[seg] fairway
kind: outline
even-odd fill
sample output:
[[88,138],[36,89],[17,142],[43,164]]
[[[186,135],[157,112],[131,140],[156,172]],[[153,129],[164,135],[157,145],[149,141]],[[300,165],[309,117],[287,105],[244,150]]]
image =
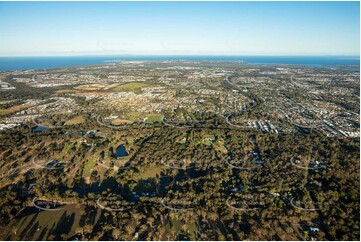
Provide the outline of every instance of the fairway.
[[6,109],[1,109],[0,107],[0,116],[4,116],[10,114],[21,111],[22,110],[33,106],[30,104],[22,104],[20,105],[16,105]]
[[115,119],[113,120],[112,120],[111,124],[114,125],[129,124],[133,123],[132,122],[132,121],[124,119]]
[[161,114],[151,114],[147,116],[145,120],[145,123],[153,123],[160,122],[158,123],[162,122],[163,115]]
[[85,121],[84,117],[81,115],[78,116],[73,118],[65,122],[65,125],[75,125],[84,123]]
[[133,82],[131,83],[123,84],[115,87],[111,90],[118,92],[138,92],[142,89],[141,88],[152,86],[146,83],[138,82]]
[[64,206],[64,209],[59,210],[55,211],[40,211],[32,207],[29,207],[24,210],[24,215],[28,211],[29,215],[26,215],[20,218],[17,222],[12,225],[9,225],[9,232],[11,231],[13,233],[6,235],[12,240],[50,240],[53,233],[65,233],[68,238],[75,233],[75,229],[79,226],[80,217],[79,208],[72,204]]

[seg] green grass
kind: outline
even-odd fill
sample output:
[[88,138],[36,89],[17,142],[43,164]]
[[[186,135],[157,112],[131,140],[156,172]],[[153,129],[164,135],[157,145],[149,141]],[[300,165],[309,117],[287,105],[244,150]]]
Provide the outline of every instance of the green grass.
[[69,153],[69,152],[72,147],[73,143],[65,143],[65,145],[62,152]]
[[124,119],[115,119],[114,120],[113,119],[111,123],[112,125],[116,125],[127,124],[132,123],[132,121]]
[[95,167],[96,163],[97,157],[92,157],[85,165],[83,172],[83,176],[84,178],[86,177],[90,177],[91,173],[91,169]]
[[[104,177],[105,172],[109,171],[108,170],[107,168],[101,166],[99,167],[99,171],[98,175],[100,176],[100,183],[104,182],[102,181],[107,177]],[[110,164],[105,164],[111,168],[109,169],[112,169],[112,165],[111,167]]]
[[65,125],[75,125],[84,123],[85,121],[84,117],[81,115],[78,116],[73,118],[65,122]]
[[192,235],[193,233],[193,237],[196,233],[197,231],[197,226],[195,222],[190,222],[192,223],[188,223],[187,225],[187,229]]
[[[61,153],[64,155],[64,153],[66,157],[67,156],[71,154],[71,152],[74,152],[71,149],[74,145],[78,148],[81,144],[81,143],[77,141],[79,140],[75,140],[72,142],[73,141],[67,142],[66,142],[64,147]],[[78,142],[77,145],[75,145],[75,142]]]
[[133,82],[131,83],[123,84],[115,87],[111,90],[118,92],[139,92],[141,89],[142,88],[151,86],[149,84],[141,82]]
[[2,116],[10,114],[16,112],[18,112],[24,109],[28,108],[32,106],[31,104],[22,104],[20,105],[16,105],[9,108],[5,109],[0,108],[0,116]]
[[225,147],[223,142],[216,142],[213,146],[215,150],[217,150],[225,154],[229,151],[225,148]]
[[156,177],[157,173],[159,175],[162,169],[162,168],[158,166],[153,165],[148,167],[142,172],[140,172],[139,177],[139,179],[147,179],[152,177]]
[[162,122],[163,115],[161,114],[151,114],[147,116],[146,119],[146,123],[149,123]]
[[[49,231],[53,226],[57,227],[63,215],[68,216],[66,217],[73,216],[75,221],[71,224],[67,224],[69,232],[67,235],[69,237],[73,235],[75,231],[79,224],[80,216],[79,209],[74,205],[65,205],[63,210],[53,211],[41,211],[38,213],[32,214],[25,216],[14,222],[12,226],[9,225],[13,231],[16,227],[16,236],[13,232],[11,235],[10,240],[16,239],[27,240],[39,240],[37,239],[47,240],[49,235]],[[31,228],[35,228],[35,232],[29,233]],[[41,238],[38,237],[44,232],[44,236]],[[24,235],[21,239],[20,235]],[[63,223],[60,227],[64,226]],[[39,230],[36,229],[39,228]]]
[[133,121],[142,120],[144,116],[142,113],[138,112],[129,112],[125,114],[124,117],[129,120]]
[[112,121],[112,125],[119,125],[128,123],[132,123],[136,121],[141,121],[145,119],[146,119],[146,123],[162,122],[163,115],[161,114],[148,114],[135,111],[131,111],[131,112],[126,113],[117,118]]
[[181,228],[183,224],[182,221],[181,221],[177,219],[171,219],[171,225],[172,223],[171,230],[176,231],[178,232]]

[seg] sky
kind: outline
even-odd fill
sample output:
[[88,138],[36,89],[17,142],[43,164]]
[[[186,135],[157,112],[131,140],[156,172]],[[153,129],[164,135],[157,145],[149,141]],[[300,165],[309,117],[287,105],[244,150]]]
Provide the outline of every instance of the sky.
[[360,55],[360,2],[355,2],[0,2],[0,56],[72,55],[92,54],[96,55],[119,54],[136,54],[233,55]]

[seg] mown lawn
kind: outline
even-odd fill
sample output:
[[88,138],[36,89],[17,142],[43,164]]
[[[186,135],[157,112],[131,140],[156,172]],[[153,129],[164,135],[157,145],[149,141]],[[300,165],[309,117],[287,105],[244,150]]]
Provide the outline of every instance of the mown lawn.
[[91,169],[93,169],[95,167],[97,159],[97,157],[92,157],[85,165],[83,172],[83,176],[84,178],[89,177],[90,177],[91,173]]
[[0,116],[4,116],[12,113],[18,112],[22,110],[33,106],[30,104],[22,104],[20,105],[16,105],[6,109],[1,109],[0,107]]
[[140,172],[139,177],[139,179],[147,179],[152,177],[156,177],[157,173],[159,175],[162,169],[161,167],[154,165],[152,165],[148,167],[142,172]]
[[146,123],[149,123],[162,122],[163,115],[161,114],[151,114],[147,116],[146,119]]
[[65,122],[65,125],[74,125],[81,124],[85,122],[85,118],[81,115],[80,115],[78,116],[77,116]]
[[[21,218],[15,222],[10,226],[9,224],[9,232],[12,231],[10,238],[12,240],[48,240],[48,236],[53,233],[60,232],[66,233],[67,237],[74,235],[76,229],[79,225],[80,215],[79,210],[74,204],[64,206],[64,209],[55,211],[41,211],[27,215]],[[16,230],[16,234],[12,232]],[[29,207],[28,210],[33,209]]]
[[117,86],[111,90],[118,92],[139,92],[141,89],[142,88],[151,86],[149,84],[140,82],[131,82],[133,83],[128,83]]

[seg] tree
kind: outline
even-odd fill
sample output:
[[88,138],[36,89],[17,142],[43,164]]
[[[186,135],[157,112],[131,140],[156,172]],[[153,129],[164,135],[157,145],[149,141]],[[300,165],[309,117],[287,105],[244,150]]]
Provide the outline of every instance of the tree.
[[115,240],[119,240],[122,233],[122,231],[118,228],[114,228],[112,232],[112,235]]

